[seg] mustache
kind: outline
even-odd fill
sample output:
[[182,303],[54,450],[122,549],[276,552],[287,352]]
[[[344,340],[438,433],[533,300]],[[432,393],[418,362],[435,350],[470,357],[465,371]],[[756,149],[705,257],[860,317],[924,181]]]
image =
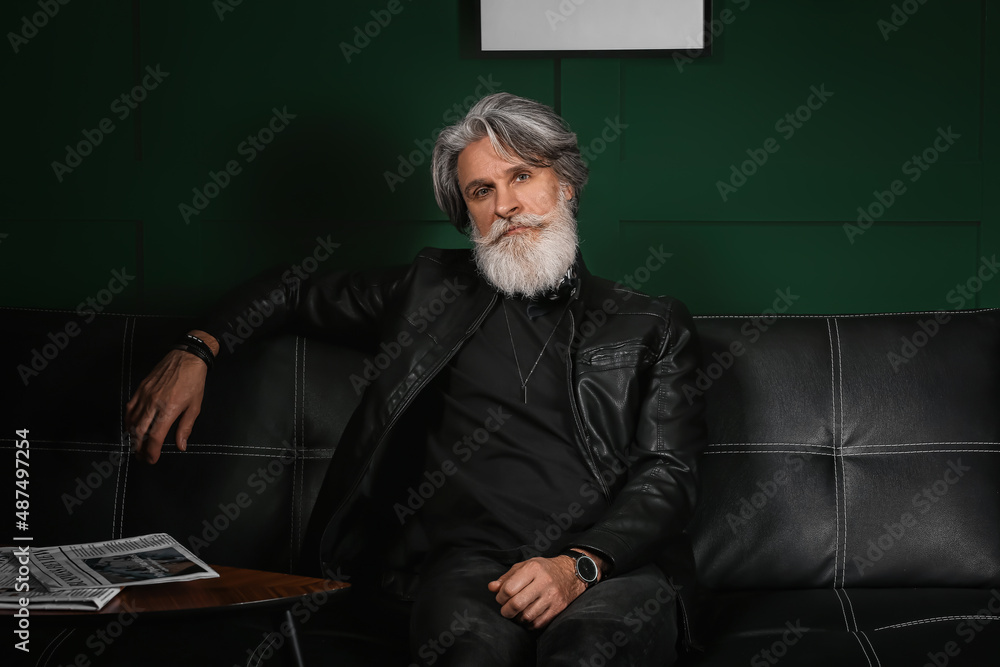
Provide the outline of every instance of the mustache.
[[523,227],[532,228],[541,226],[545,221],[545,216],[541,215],[524,213],[512,216],[509,218],[497,218],[492,224],[487,234],[474,239],[475,244],[488,246],[499,242],[510,229],[517,227]]

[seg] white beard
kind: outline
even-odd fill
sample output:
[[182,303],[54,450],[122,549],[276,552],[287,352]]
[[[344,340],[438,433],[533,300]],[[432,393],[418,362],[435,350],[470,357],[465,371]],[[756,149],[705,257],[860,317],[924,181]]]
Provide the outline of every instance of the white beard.
[[[508,219],[500,218],[496,219],[485,237],[480,234],[474,222],[471,226],[471,238],[474,243],[474,259],[481,274],[505,296],[536,297],[557,286],[575,260],[578,242],[576,223],[560,187],[559,199],[551,211],[544,215],[518,214]],[[517,226],[532,227],[538,230],[517,233],[504,238],[505,231]]]

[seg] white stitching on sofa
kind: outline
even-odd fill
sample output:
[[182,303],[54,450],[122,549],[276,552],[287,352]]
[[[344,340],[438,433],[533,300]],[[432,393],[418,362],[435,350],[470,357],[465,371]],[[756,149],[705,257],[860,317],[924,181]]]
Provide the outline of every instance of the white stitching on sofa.
[[[244,449],[273,450],[277,452],[287,451],[285,447],[222,444],[210,443],[189,443],[189,447],[212,447]],[[68,444],[83,445],[105,446],[113,450],[120,449],[121,443],[96,442],[86,441],[52,440],[33,439],[32,443]],[[0,443],[5,442],[15,443],[16,440],[8,438],[0,438]],[[310,450],[313,451],[333,451],[333,448]]]
[[872,643],[869,638],[864,631],[861,631],[860,634],[865,639],[872,651],[874,657],[878,666],[881,667],[880,660],[874,647]]
[[[130,462],[133,457],[129,455],[130,447],[130,440],[123,423],[121,428],[123,452],[122,453],[125,460],[125,465],[124,478],[122,488],[122,506],[119,536],[122,537],[124,520],[125,502],[129,472]],[[132,377],[131,373],[132,365],[132,353],[134,349],[134,335],[136,326],[136,322],[133,317],[131,321],[132,325],[128,343],[129,357],[127,366],[128,370],[128,381],[125,387],[125,394],[124,398],[128,399],[128,393],[131,388]]]
[[[858,318],[897,315],[917,315],[947,313],[951,315],[975,314],[1000,310],[996,307],[952,311],[914,311],[847,314],[836,314],[837,318]],[[741,319],[760,318],[760,313],[755,314],[745,314],[695,315],[692,319]],[[798,314],[794,315],[775,315],[779,319],[815,319],[831,317],[835,314]]]
[[248,656],[247,663],[247,667],[259,667],[265,651],[263,647],[265,643],[269,645],[274,643],[275,639],[274,635],[277,633],[266,633],[262,639],[255,648],[253,652]]
[[[169,451],[167,452],[161,452],[161,455],[204,455],[227,456],[233,456],[249,458],[274,458],[273,456],[264,454],[244,454],[224,452],[190,452]],[[297,456],[303,460],[329,460],[329,456]],[[332,453],[333,450],[326,450]]]
[[1000,619],[1000,616],[968,615],[953,615],[949,616],[935,617],[884,626],[875,629],[872,631],[880,631],[888,629],[896,629],[923,624],[954,620],[987,620],[991,621]]
[[833,588],[837,600],[841,607],[845,625],[845,631],[850,631],[851,630],[849,622],[847,618],[846,611],[843,601],[838,591],[842,589]]
[[37,667],[47,667],[51,659],[55,654],[58,648],[67,638],[73,634],[74,629],[63,628],[49,643],[43,650],[43,654],[51,647],[52,649],[46,658],[44,663],[40,663]]
[[[1000,442],[976,441],[944,441],[938,442],[894,443],[859,445],[845,445],[846,450],[865,448],[890,447],[899,447],[912,446],[910,447],[949,445],[993,445],[1000,446]],[[708,443],[707,448],[714,448],[732,446],[796,446],[835,449],[833,445],[792,442],[735,442],[733,443]],[[101,443],[83,443],[87,444],[103,444]],[[38,441],[42,442],[53,442],[51,441]]]
[[729,454],[775,454],[779,453],[798,454],[821,456],[835,456],[835,453],[795,450],[726,450],[720,451],[703,452],[704,455]]
[[814,447],[819,448],[834,449],[833,445],[805,443],[779,442],[749,442],[747,443],[711,443],[706,446],[710,448],[715,447],[744,446],[791,446]]
[[868,663],[869,667],[873,667],[871,661],[865,648],[863,643],[862,643],[860,638],[856,632],[851,632],[850,634],[855,637],[862,649],[862,652],[866,659]]
[[[840,561],[840,512],[839,485],[837,468],[836,447],[837,442],[836,435],[836,391],[835,387],[836,381],[836,369],[834,363],[833,336],[829,318],[826,322],[828,332],[831,372],[831,440],[833,444],[833,470],[834,478],[833,483],[835,491],[836,534],[835,539],[835,561],[833,587],[837,588],[837,577]],[[846,563],[846,551],[844,557]]]
[[970,441],[955,441],[953,442],[926,442],[908,443],[886,444],[852,445],[848,448],[865,448],[888,447],[899,447],[910,446],[914,447],[923,446],[948,445],[996,445],[1000,446],[1000,442]]
[[[0,306],[0,310],[30,311],[31,312],[43,312],[57,314],[78,314],[77,311],[65,309],[24,308],[20,307]],[[105,311],[95,313],[92,311],[90,312],[99,317],[107,316],[128,317],[139,317],[158,318],[162,319],[165,317],[160,315],[140,314],[130,314]]]
[[[302,360],[302,405],[300,421],[300,447],[305,451],[305,404],[307,395],[306,392],[306,353],[307,339],[303,337]],[[299,510],[298,514],[299,522],[296,535],[297,548],[301,548],[301,544],[303,536],[304,513],[303,513],[304,479],[305,466],[303,461],[299,468],[299,481],[298,504]],[[301,554],[296,552],[300,561],[301,559]]]
[[[834,329],[836,333],[838,369],[837,373],[840,402],[839,456],[841,476],[844,493],[844,529],[842,545],[844,554],[841,569],[841,586],[846,585],[846,570],[848,530],[848,510],[847,506],[849,495],[844,458],[844,445],[845,441],[844,428],[844,415],[846,410],[844,401],[843,376],[843,354],[839,329],[839,325],[836,318],[833,318]],[[853,618],[853,607],[848,596],[848,602],[852,609]],[[856,619],[854,628],[857,629]],[[835,458],[835,467],[837,462]]]
[[[64,447],[37,447],[33,445],[31,450],[59,452],[77,452],[107,454],[116,453],[117,445],[112,449],[76,449]],[[240,456],[240,453],[236,453],[208,451],[191,451],[189,442],[189,454],[213,454]],[[309,454],[319,454],[328,453],[332,454],[334,448],[323,448],[321,449],[309,450]],[[255,447],[250,449],[272,449],[279,453],[287,450],[280,448]],[[182,452],[163,449],[160,454],[177,454]],[[60,443],[56,441],[48,441],[54,444],[90,444],[88,443],[76,443],[72,442]],[[0,445],[0,449],[14,449],[13,445]],[[252,454],[248,453],[244,456],[257,456],[262,457],[270,455],[264,454]],[[324,456],[303,456],[299,458],[328,458]],[[213,447],[219,445],[202,445],[196,447]],[[235,448],[240,448],[236,446],[229,446]]]
[[[298,388],[299,366],[299,347],[300,337],[296,336],[295,340],[294,351],[293,394],[292,439],[292,445],[293,453],[297,453],[298,449]],[[296,474],[298,463],[297,455],[293,457],[290,491],[291,496],[290,501],[292,519],[289,523],[289,571],[293,570],[294,535],[296,527],[296,506],[295,502]]]
[[856,631],[858,630],[858,625],[856,619],[855,613],[853,608],[853,604],[849,596],[847,589],[843,588],[841,590],[843,591],[844,597],[851,611],[851,620],[853,624],[853,630]]
[[[123,333],[121,356],[121,368],[119,398],[120,398],[120,415],[119,428],[120,438],[124,440],[124,402],[122,399],[124,392],[125,357],[126,337],[128,329],[128,318],[126,318]],[[112,526],[112,538],[120,538],[120,532],[116,533],[116,525],[118,514],[118,495],[122,472],[120,464],[116,471],[115,494],[113,507]],[[123,453],[121,440],[118,444],[118,450],[120,454]]]
[[[241,456],[247,458],[273,458],[273,456],[264,454],[242,454],[238,453],[206,451],[194,452],[190,451],[186,452],[163,450],[160,456],[169,455],[205,455],[228,456]],[[61,448],[48,448],[31,446],[33,451],[108,454],[109,450],[100,450]],[[305,460],[329,460],[329,455],[303,455],[298,457]],[[333,449],[327,449],[323,450],[314,450],[313,453],[320,454],[323,452],[328,452],[332,455]],[[14,449],[10,447],[0,447],[0,449]]]
[[[995,450],[991,449],[946,449],[942,450],[924,450],[902,451],[868,452],[859,452],[850,454],[852,457],[861,456],[885,456],[907,454],[946,453],[977,453],[1000,454],[1000,449]],[[836,456],[836,453],[831,453],[797,450],[727,450],[721,451],[702,452],[704,455],[725,454],[766,454],[781,453],[798,454],[820,456]]]
[[1000,454],[1000,449],[996,450],[992,449],[936,449],[934,450],[919,450],[897,451],[865,452],[857,452],[850,455],[853,456],[878,456],[906,454],[943,453],[983,453]]

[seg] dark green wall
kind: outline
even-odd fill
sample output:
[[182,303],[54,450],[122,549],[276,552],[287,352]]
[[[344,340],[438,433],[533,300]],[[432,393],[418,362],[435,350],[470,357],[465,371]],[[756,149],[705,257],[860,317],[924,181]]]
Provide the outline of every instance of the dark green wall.
[[[634,273],[659,246],[673,255],[642,284],[646,291],[679,295],[696,312],[761,312],[785,289],[797,297],[790,312],[866,312],[959,307],[953,288],[976,275],[981,259],[1000,252],[1000,85],[1000,33],[995,2],[926,0],[903,3],[918,9],[885,38],[878,21],[891,21],[895,3],[884,0],[825,2],[716,1],[713,15],[727,19],[707,59],[479,59],[463,56],[458,2],[402,0],[402,11],[348,63],[341,46],[387,2],[263,2],[246,0],[219,17],[219,3],[69,2],[14,53],[11,34],[22,32],[22,17],[40,11],[36,0],[10,0],[1,8],[4,131],[0,212],[0,305],[68,309],[105,289],[115,269],[135,276],[106,308],[121,312],[192,313],[262,268],[299,262],[314,251],[317,236],[340,244],[324,268],[402,262],[424,245],[464,245],[434,203],[424,150],[437,129],[492,86],[556,105],[593,154],[591,183],[583,195],[580,223],[586,258],[594,272],[617,279]],[[178,209],[232,159],[242,168],[201,213],[185,221]],[[51,165],[105,120],[115,128],[60,182]],[[896,201],[852,244],[844,227],[898,178]],[[239,145],[285,108],[294,117],[250,163]],[[961,135],[916,181],[903,164],[932,145],[940,129]],[[144,79],[147,66],[168,73],[128,117],[112,102]],[[768,160],[733,193],[718,190],[749,151]],[[777,122],[809,101],[813,87],[833,93],[797,129]],[[1000,280],[991,280],[962,307],[1000,306]],[[420,166],[391,190],[385,177],[413,150]]]

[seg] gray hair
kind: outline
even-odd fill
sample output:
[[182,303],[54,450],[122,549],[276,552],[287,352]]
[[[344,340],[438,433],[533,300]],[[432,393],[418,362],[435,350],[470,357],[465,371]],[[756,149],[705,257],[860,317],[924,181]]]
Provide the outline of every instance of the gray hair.
[[487,136],[500,157],[513,162],[519,159],[535,167],[552,167],[561,182],[572,186],[575,195],[569,203],[574,217],[578,211],[579,195],[588,179],[588,169],[581,156],[575,133],[570,131],[566,122],[549,107],[536,101],[501,92],[484,97],[471,108],[463,120],[442,130],[436,141],[432,159],[432,172],[435,197],[438,205],[460,231],[465,231],[470,224],[467,207],[458,182],[458,156],[468,145]]

